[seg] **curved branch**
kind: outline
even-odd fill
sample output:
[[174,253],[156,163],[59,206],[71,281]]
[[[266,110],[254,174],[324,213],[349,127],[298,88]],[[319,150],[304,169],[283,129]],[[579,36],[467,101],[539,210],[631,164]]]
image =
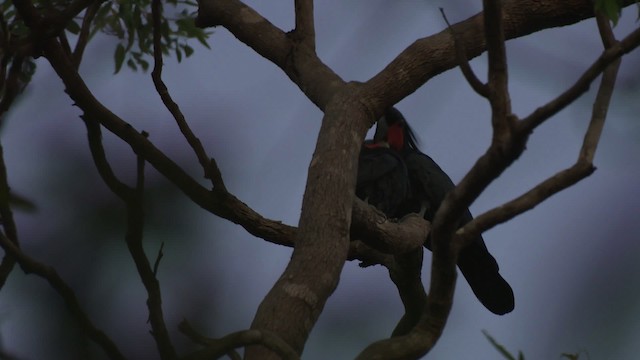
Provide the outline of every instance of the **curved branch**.
[[263,345],[277,353],[282,359],[289,360],[294,360],[299,359],[298,354],[285,342],[275,334],[267,331],[251,330],[244,330],[232,333],[218,339],[208,339],[197,333],[185,319],[179,325],[179,330],[197,343],[207,344],[205,348],[194,352],[183,357],[182,360],[201,360],[218,358],[237,348],[252,345]]
[[[379,73],[366,83],[376,98],[370,101],[379,102],[389,101],[394,104],[415,91],[427,81],[437,75],[458,65],[459,61],[456,55],[455,42],[449,31],[457,33],[469,60],[486,51],[483,27],[483,12],[470,18],[454,24],[451,30],[445,29],[439,33],[417,40],[403,51]],[[511,39],[527,35],[548,28],[570,25],[594,16],[592,0],[569,0],[565,1],[545,0],[521,0],[519,1],[505,1],[503,9],[504,39]],[[630,0],[624,0],[624,7],[634,3]]]
[[[325,109],[329,101],[346,83],[341,78],[318,58],[311,46],[297,46],[289,34],[284,32],[259,14],[255,10],[238,0],[200,0],[196,25],[200,27],[223,26],[241,41],[282,69],[285,73],[303,92],[313,103],[321,109]],[[311,9],[307,5],[307,13]]]
[[161,25],[162,5],[161,0],[152,0],[153,47],[154,66],[151,75],[156,90],[165,106],[172,115],[176,122],[181,132],[196,155],[197,158],[204,171],[205,177],[211,179],[213,185],[218,189],[222,191],[226,191],[226,187],[224,183],[219,170],[215,161],[208,156],[201,142],[198,138],[192,131],[188,124],[184,115],[177,104],[172,98],[167,87],[162,79],[163,60],[161,39],[162,35]]
[[623,40],[614,44],[602,53],[596,60],[582,75],[572,86],[556,98],[543,106],[539,107],[532,113],[521,121],[518,125],[523,132],[530,132],[536,127],[567,106],[588,90],[591,84],[605,69],[610,64],[623,55],[631,51],[640,46],[640,27],[625,37]]
[[79,323],[84,332],[88,337],[102,348],[110,359],[120,359],[124,360],[125,358],[113,341],[103,332],[94,326],[86,312],[82,308],[73,290],[58,274],[54,269],[41,263],[36,261],[22,252],[11,240],[7,238],[4,234],[0,233],[0,244],[6,253],[14,257],[26,273],[33,273],[43,278],[48,281],[52,288],[56,290],[62,298],[72,314]]
[[361,200],[356,198],[354,201],[352,212],[354,220],[351,229],[351,238],[360,240],[372,248],[386,254],[402,254],[407,253],[416,249],[421,249],[429,232],[430,224],[418,214],[411,214],[404,217],[397,222],[391,221],[383,214],[373,207]]

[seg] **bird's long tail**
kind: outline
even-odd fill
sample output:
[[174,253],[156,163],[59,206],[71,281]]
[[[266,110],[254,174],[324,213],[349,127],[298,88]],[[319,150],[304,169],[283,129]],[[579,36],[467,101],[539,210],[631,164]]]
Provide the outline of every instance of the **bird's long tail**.
[[499,273],[499,268],[495,259],[488,251],[481,237],[475,241],[461,251],[458,260],[458,266],[476,296],[487,309],[496,314],[501,315],[511,312],[514,308],[514,294],[512,289],[506,281]]

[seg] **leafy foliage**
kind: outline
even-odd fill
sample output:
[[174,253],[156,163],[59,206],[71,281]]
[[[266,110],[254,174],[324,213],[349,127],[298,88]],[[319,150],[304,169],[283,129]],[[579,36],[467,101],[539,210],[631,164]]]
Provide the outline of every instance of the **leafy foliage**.
[[[603,13],[616,25],[621,15],[621,12],[624,4],[624,0],[595,0],[595,10]],[[640,1],[635,1],[638,5],[639,14],[638,16],[640,19]]]
[[[77,38],[84,35],[89,39],[98,33],[114,36],[119,40],[114,52],[115,72],[119,72],[125,63],[133,70],[147,70],[153,55],[153,29],[151,11],[151,0],[112,0],[93,4],[65,25],[65,32]],[[167,8],[161,22],[160,28],[162,36],[161,40],[162,52],[166,55],[173,53],[179,62],[193,54],[194,48],[189,44],[190,40],[196,40],[209,49],[207,41],[211,33],[196,27],[193,20],[197,5],[193,0],[167,0],[163,2]],[[28,36],[29,30],[18,15],[12,1],[7,1],[0,4],[1,15],[0,20],[2,41],[10,38],[14,40]],[[33,3],[42,14],[59,15],[69,8],[72,0],[34,0]],[[83,24],[90,15],[92,21]],[[9,49],[9,46],[1,46],[1,50]],[[88,10],[95,6],[94,11]],[[86,34],[81,34],[84,30]]]
[[507,350],[504,346],[500,344],[485,330],[483,330],[483,333],[488,340],[504,357],[505,358],[509,360],[525,360],[524,357],[523,353],[519,350],[517,358]]
[[[136,0],[130,1],[120,0],[106,3],[97,12],[92,34],[99,31],[115,36],[120,40],[114,52],[115,72],[119,72],[124,63],[133,70],[140,68],[145,72],[149,67],[149,60],[153,53],[153,29],[151,11],[151,0]],[[162,36],[161,41],[163,54],[167,55],[173,52],[179,62],[185,57],[191,56],[195,50],[187,42],[193,38],[209,49],[207,41],[211,33],[196,27],[193,21],[193,11],[197,4],[189,0],[171,0],[166,2],[171,6],[171,13],[164,16],[160,28]]]

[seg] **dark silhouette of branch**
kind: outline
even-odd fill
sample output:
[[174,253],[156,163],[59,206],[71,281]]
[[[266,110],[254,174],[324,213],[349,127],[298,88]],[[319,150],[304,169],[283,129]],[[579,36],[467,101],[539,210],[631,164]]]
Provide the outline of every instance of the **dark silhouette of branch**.
[[228,353],[233,349],[245,346],[259,344],[264,346],[275,352],[282,359],[291,360],[300,359],[295,350],[275,334],[267,331],[253,330],[245,330],[232,333],[218,339],[212,339],[204,337],[194,330],[188,322],[185,320],[179,324],[180,331],[195,342],[206,346],[204,348],[182,357],[182,360],[201,360],[218,358]]
[[[2,97],[0,100],[0,126],[4,119],[4,115],[6,114],[17,97],[24,89],[24,85],[20,79],[23,72],[24,57],[16,54],[15,56],[6,58],[7,63],[4,63],[5,59],[3,59],[2,68],[2,77],[0,82],[0,86]],[[6,67],[8,66],[9,58],[11,64],[7,75],[5,76]]]
[[637,48],[640,44],[640,29],[636,29],[620,41],[614,44],[602,53],[596,60],[582,75],[572,86],[556,98],[548,103],[536,109],[533,113],[522,119],[521,123],[518,125],[521,132],[530,132],[542,123],[574,101],[588,90],[590,85],[604,70],[608,65],[623,55]]
[[54,269],[35,260],[23,253],[4,233],[0,233],[0,244],[6,253],[15,258],[25,273],[33,273],[43,278],[60,294],[72,315],[78,322],[84,333],[93,341],[102,348],[110,359],[125,359],[121,352],[109,337],[103,332],[94,326],[86,313],[82,308],[72,288],[67,285]]
[[402,302],[405,309],[405,312],[393,331],[392,336],[401,336],[409,333],[418,322],[423,314],[427,301],[427,294],[422,283],[421,273],[423,262],[423,254],[424,250],[421,247],[410,252],[403,254],[394,256],[394,262],[388,267],[390,276],[397,288]]
[[[199,9],[195,24],[200,27],[223,26],[230,31],[241,41],[249,46],[262,56],[271,61],[282,69],[285,73],[317,107],[324,110],[334,94],[344,86],[345,82],[316,56],[313,47],[307,46],[296,46],[293,38],[267,20],[249,6],[238,0],[206,1],[199,1]],[[310,39],[311,26],[308,22],[313,18],[312,7],[308,4],[300,9],[301,22],[306,22],[303,35]]]
[[[0,143],[0,220],[5,233],[8,240],[12,242],[18,248],[18,243],[17,228],[14,221],[12,211],[9,204],[10,190],[8,183],[6,167],[4,159],[4,151],[2,146]],[[14,268],[16,260],[9,252],[5,251],[5,254],[0,265],[0,290],[4,285],[8,277]]]
[[487,43],[488,73],[488,87],[489,99],[492,110],[493,141],[503,142],[505,137],[509,136],[512,130],[513,120],[511,113],[510,96],[508,90],[508,77],[503,20],[503,8],[501,0],[483,0],[485,38]]
[[[558,192],[571,186],[593,173],[595,169],[592,162],[604,124],[610,101],[614,88],[621,59],[617,58],[605,68],[593,107],[591,120],[586,132],[578,158],[574,165],[552,176],[517,198],[487,212],[477,217],[458,232],[465,241],[470,241],[477,235],[526,211],[531,209]],[[608,20],[603,20],[602,15],[598,15],[598,24],[603,43],[606,48],[614,47],[617,43],[611,30]]]
[[452,27],[447,18],[443,8],[439,8],[439,9],[444,20],[453,38],[454,45],[459,66],[465,78],[473,90],[481,96],[487,98],[489,95],[489,91],[487,85],[479,80],[479,79],[475,74],[472,69],[467,58],[466,51],[462,42],[458,35]]
[[162,360],[176,359],[177,355],[171,341],[163,316],[161,294],[159,283],[156,277],[156,270],[152,269],[142,244],[144,225],[143,197],[144,189],[144,159],[138,155],[137,168],[137,179],[135,188],[131,188],[117,179],[108,162],[102,145],[100,125],[84,114],[83,119],[87,128],[90,148],[93,159],[98,171],[110,190],[125,202],[127,211],[127,222],[125,239],[130,253],[134,261],[137,270],[148,294],[147,303],[149,310],[149,319],[152,329],[152,334],[156,342]]
[[153,44],[154,66],[152,73],[152,77],[154,85],[164,104],[176,121],[180,130],[195,153],[199,162],[204,169],[205,177],[211,179],[213,185],[222,191],[227,191],[219,170],[215,161],[208,156],[202,144],[190,128],[186,120],[177,103],[174,102],[165,84],[162,79],[162,72],[163,62],[161,38],[161,23],[162,5],[160,0],[152,0],[152,7],[153,31]]
[[103,3],[100,1],[93,1],[87,8],[83,18],[82,24],[72,56],[74,67],[78,69],[82,60],[83,54],[90,37],[91,29],[91,24],[95,16]]

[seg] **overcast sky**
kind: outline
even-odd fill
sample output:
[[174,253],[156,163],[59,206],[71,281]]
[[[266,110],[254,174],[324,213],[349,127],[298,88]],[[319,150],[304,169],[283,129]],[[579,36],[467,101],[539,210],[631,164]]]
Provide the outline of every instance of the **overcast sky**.
[[[480,332],[485,329],[510,350],[522,350],[527,359],[558,358],[561,353],[587,352],[591,359],[634,359],[640,351],[640,293],[637,279],[640,275],[640,193],[638,189],[640,145],[638,53],[624,58],[610,113],[595,160],[596,173],[516,219],[487,232],[484,239],[501,266],[501,273],[512,285],[516,298],[516,310],[502,317],[491,314],[475,298],[463,279],[458,282],[453,310],[441,339],[427,359],[499,359],[499,355]],[[195,55],[179,64],[169,58],[164,70],[167,85],[209,153],[217,159],[229,190],[262,215],[296,226],[308,167],[323,114],[277,68],[220,28],[213,31],[210,51],[197,46]],[[204,331],[213,337],[248,328],[261,300],[285,267],[292,249],[278,247],[248,234],[243,228],[217,218],[193,206],[185,206],[183,220],[199,240],[198,253],[178,254],[192,272],[161,274],[170,327],[181,321],[180,284],[195,277],[204,297],[216,298],[215,320]],[[414,40],[441,31],[444,25],[437,7],[443,6],[450,21],[458,22],[480,11],[480,1],[316,1],[317,50],[321,58],[345,80],[368,80]],[[39,210],[37,214],[18,215],[22,241],[33,248],[47,237],[35,225],[55,219],[60,203],[39,186],[47,172],[72,159],[55,157],[58,148],[70,148],[88,159],[84,127],[49,65],[41,61],[27,97],[12,114],[1,135],[13,188],[38,200]],[[436,77],[397,105],[418,134],[421,145],[457,183],[490,143],[489,103],[474,94],[456,68]],[[388,336],[403,312],[398,295],[383,267],[359,268],[356,263],[347,263],[336,293],[331,297],[305,349],[303,359],[351,359],[369,343]],[[594,19],[566,28],[549,30],[507,43],[513,111],[522,118],[567,88],[602,51]],[[82,72],[97,98],[136,128],[150,132],[150,139],[195,176],[202,175],[178,130],[153,89],[149,74],[135,74],[126,69],[113,77],[112,40],[98,39],[89,46]],[[574,163],[589,119],[595,85],[591,92],[535,131],[523,156],[486,190],[472,206],[472,213],[479,214],[521,194],[533,185]],[[249,3],[278,26],[288,31],[293,25],[292,3],[254,1]],[[125,289],[138,280],[133,278],[113,286],[125,293],[120,300],[125,308],[112,316],[121,320],[138,311],[143,322],[136,331],[146,336],[144,301],[131,305]],[[129,147],[107,136],[106,146],[125,174],[134,162]],[[635,9],[628,9],[616,31],[621,37],[637,25]],[[11,337],[9,329],[20,328],[19,318],[8,316],[3,335],[5,344],[22,344],[25,340]],[[482,56],[471,63],[481,78],[485,78],[486,62]],[[113,336],[124,343],[139,343],[121,331]],[[37,356],[37,350],[21,350],[20,354]],[[429,280],[429,266],[424,267],[423,278]],[[178,239],[166,246],[180,247]],[[0,300],[6,311],[9,300]],[[171,251],[164,261],[171,264]]]

